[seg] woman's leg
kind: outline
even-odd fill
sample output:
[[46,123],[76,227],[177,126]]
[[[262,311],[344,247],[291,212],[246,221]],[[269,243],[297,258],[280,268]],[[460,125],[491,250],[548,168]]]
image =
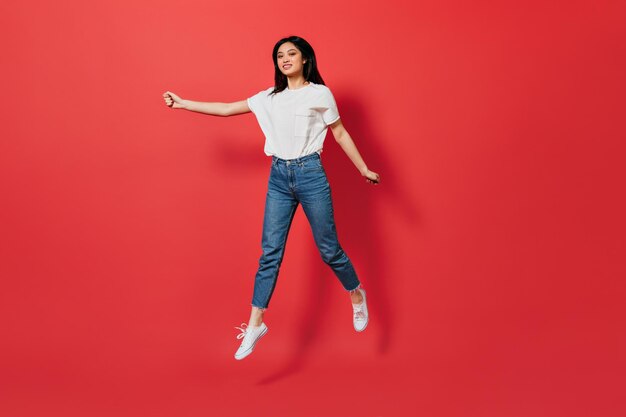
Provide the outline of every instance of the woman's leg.
[[250,321],[249,325],[256,326],[261,324],[264,310],[268,305],[276,285],[281,263],[283,259],[287,237],[298,203],[288,188],[288,183],[283,166],[273,164],[269,182],[265,208],[262,238],[262,254],[259,260],[259,267],[256,274],[254,288]]
[[284,254],[287,237],[298,203],[290,189],[289,176],[284,164],[273,158],[271,169],[265,206],[262,239],[262,254],[259,261],[259,267],[256,275],[252,299],[250,320],[246,328],[237,328],[243,331],[236,338],[244,338],[235,354],[235,359],[240,360],[252,353],[259,339],[267,333],[268,327],[263,321],[263,314],[268,305],[275,287],[280,267]]
[[358,289],[361,285],[352,263],[339,243],[335,226],[334,213],[330,187],[326,175],[318,158],[305,161],[300,171],[301,177],[298,183],[298,196],[311,227],[315,241],[324,262],[330,266],[340,281],[345,290],[349,291],[353,303],[361,303],[362,296]]

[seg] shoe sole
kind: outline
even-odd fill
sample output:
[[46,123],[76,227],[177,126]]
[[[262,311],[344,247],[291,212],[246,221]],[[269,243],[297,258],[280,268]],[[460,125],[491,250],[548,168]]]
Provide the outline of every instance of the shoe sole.
[[235,359],[240,360],[246,357],[252,353],[254,349],[255,346],[262,337],[267,333],[268,330],[267,326],[260,334],[252,345],[248,350],[241,354],[239,356],[235,355]]

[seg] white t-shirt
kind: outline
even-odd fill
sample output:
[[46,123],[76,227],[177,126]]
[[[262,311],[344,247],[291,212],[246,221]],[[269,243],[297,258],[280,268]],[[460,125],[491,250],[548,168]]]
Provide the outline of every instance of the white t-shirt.
[[247,99],[248,106],[255,115],[260,126],[266,138],[264,150],[267,156],[274,155],[283,159],[292,159],[302,157],[316,152],[321,153],[328,126],[340,118],[334,98],[329,88],[324,85],[312,83],[294,90],[286,89],[274,95],[268,95],[275,87],[269,88],[258,93]]

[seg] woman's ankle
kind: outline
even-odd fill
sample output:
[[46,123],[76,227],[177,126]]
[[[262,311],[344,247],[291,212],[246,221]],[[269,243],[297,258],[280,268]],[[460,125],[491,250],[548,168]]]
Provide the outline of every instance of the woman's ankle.
[[263,321],[263,317],[264,315],[265,309],[260,308],[256,307],[253,307],[251,312],[251,316],[248,324],[249,328],[251,326],[257,327],[261,325]]
[[353,293],[351,290],[350,297],[353,304],[359,304],[363,302],[363,296],[360,291],[356,290]]

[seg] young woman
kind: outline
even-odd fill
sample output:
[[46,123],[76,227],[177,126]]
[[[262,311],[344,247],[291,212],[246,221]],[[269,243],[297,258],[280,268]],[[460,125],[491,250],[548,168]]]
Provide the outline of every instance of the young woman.
[[368,169],[350,136],[342,124],[334,98],[318,71],[315,53],[308,42],[298,36],[291,36],[277,41],[272,53],[275,71],[275,85],[244,100],[230,103],[210,102],[197,102],[183,99],[168,90],[162,96],[169,107],[219,116],[228,116],[253,112],[266,138],[264,151],[272,160],[267,192],[262,237],[262,254],[256,274],[249,322],[237,327],[241,332],[236,339],[243,339],[234,357],[239,360],[251,354],[257,342],[269,329],[262,320],[274,290],[283,256],[288,233],[296,208],[301,204],[311,226],[316,244],[325,263],[330,266],[351,298],[353,310],[353,325],[356,331],[364,331],[369,321],[365,291],[362,287],[351,262],[339,244],[335,228],[331,192],[320,156],[328,127],[330,127],[336,140],[368,183],[379,184],[380,178],[378,174]]

